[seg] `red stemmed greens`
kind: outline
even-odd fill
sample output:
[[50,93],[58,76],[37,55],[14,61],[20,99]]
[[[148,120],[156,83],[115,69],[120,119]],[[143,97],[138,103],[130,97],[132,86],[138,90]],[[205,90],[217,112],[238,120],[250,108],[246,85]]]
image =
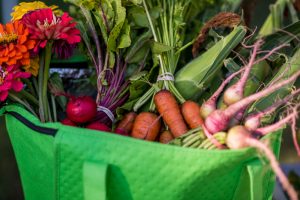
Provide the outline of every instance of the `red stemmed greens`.
[[[81,30],[81,35],[92,65],[95,68],[97,92],[97,96],[96,101],[98,108],[96,119],[103,123],[110,125],[114,120],[117,108],[124,104],[128,97],[129,93],[129,89],[128,73],[128,68],[132,69],[130,75],[137,73],[142,69],[149,51],[142,51],[148,45],[149,35],[144,27],[136,26],[136,23],[130,21],[130,11],[127,7],[134,9],[135,5],[135,1],[130,2],[121,0],[111,1],[80,1],[66,0],[80,8],[80,20],[77,27]],[[139,51],[139,58],[134,56]]]

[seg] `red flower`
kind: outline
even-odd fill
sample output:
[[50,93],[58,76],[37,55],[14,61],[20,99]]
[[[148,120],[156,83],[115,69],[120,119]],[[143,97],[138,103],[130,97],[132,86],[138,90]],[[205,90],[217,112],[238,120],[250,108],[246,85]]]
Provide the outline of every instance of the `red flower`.
[[80,35],[80,31],[76,27],[76,23],[71,21],[74,20],[66,13],[59,17],[56,16],[50,8],[45,8],[47,9],[42,9],[31,12],[23,16],[22,20],[26,25],[29,29],[30,35],[31,33],[31,38],[37,40],[37,45],[33,51],[38,52],[40,48],[44,48],[49,41],[53,41],[53,49],[56,54],[60,57],[65,58],[71,56],[73,50],[76,44],[81,41]]
[[28,78],[32,75],[30,73],[21,71],[20,68],[15,65],[11,65],[11,66],[4,67],[0,66],[0,101],[3,101],[7,99],[8,93],[10,90],[14,90],[16,92],[20,92],[23,88],[24,84],[22,83],[21,78]]

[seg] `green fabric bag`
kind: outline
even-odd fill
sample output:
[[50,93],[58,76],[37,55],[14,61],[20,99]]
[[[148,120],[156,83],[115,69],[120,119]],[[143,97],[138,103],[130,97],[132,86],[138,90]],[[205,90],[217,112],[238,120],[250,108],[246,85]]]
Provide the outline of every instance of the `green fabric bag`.
[[[14,105],[3,107],[0,113],[5,115],[7,128],[15,153],[20,173],[25,198],[29,200],[51,199],[70,200],[102,200],[106,199],[113,200],[151,200],[155,199],[170,200],[187,200],[194,199],[217,200],[229,200],[233,199],[240,200],[264,200],[271,199],[274,186],[275,177],[267,164],[259,159],[256,150],[251,148],[239,150],[202,150],[185,148],[143,141],[127,137],[74,127],[64,126],[59,123],[49,123],[43,124],[36,118],[22,108]],[[277,155],[279,151],[281,134],[272,134],[272,145]]]

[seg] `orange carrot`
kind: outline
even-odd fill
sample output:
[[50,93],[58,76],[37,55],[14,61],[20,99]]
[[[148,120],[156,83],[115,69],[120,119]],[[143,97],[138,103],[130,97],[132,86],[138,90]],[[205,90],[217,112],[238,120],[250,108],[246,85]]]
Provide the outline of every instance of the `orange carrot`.
[[156,108],[161,115],[164,121],[167,125],[174,136],[175,138],[180,136],[187,132],[189,130],[188,129],[181,114],[181,112],[178,104],[175,98],[172,94],[172,93],[167,90],[162,90],[155,94],[154,98],[154,102],[156,106]]
[[129,112],[131,113],[127,113],[119,123],[116,128],[114,132],[122,135],[126,135],[130,134],[130,133],[132,130],[135,119],[137,115],[135,112]]
[[137,116],[134,122],[132,131],[131,135],[135,138],[143,139],[151,141],[154,141],[156,138],[160,130],[161,124],[159,118],[156,114],[148,112],[143,112],[138,115]]
[[203,121],[200,115],[200,106],[195,102],[188,100],[190,101],[185,101],[182,105],[181,110],[184,118],[186,122],[189,126],[189,127],[193,129],[198,127],[202,125],[203,123]]
[[165,131],[164,132],[160,134],[159,141],[161,143],[166,144],[170,142],[170,141],[174,139],[174,138],[170,131],[167,130]]

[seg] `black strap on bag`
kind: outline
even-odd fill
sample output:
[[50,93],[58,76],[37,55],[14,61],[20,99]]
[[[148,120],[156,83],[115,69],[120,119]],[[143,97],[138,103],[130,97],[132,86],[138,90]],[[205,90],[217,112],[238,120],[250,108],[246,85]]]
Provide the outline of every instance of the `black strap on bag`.
[[42,134],[51,135],[51,136],[55,136],[58,130],[53,128],[49,128],[38,126],[34,124],[30,121],[18,113],[16,112],[11,111],[7,111],[4,113],[12,115],[14,117],[25,125],[29,128],[33,130]]

